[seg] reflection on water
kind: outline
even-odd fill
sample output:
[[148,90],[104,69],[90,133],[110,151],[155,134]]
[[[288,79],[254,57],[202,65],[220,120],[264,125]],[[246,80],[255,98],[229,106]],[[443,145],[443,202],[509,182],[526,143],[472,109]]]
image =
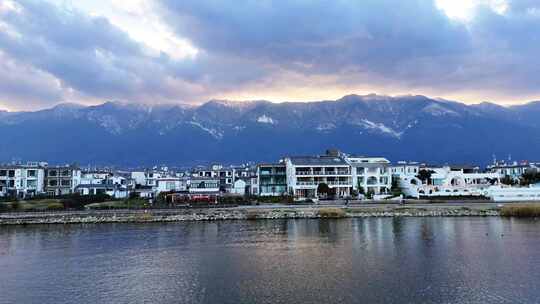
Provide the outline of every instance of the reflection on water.
[[495,218],[369,218],[371,219],[243,221],[203,222],[165,224],[60,225],[0,228],[0,303],[289,303],[540,303],[540,290],[536,288],[540,278],[540,224],[533,220],[510,220]]

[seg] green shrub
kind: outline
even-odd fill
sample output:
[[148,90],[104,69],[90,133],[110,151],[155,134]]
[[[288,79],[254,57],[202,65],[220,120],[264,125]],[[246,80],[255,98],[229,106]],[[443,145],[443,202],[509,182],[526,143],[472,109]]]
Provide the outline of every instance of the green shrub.
[[81,195],[77,193],[76,194],[72,194],[59,197],[63,204],[65,209],[73,209],[80,210],[84,209],[86,205],[103,202],[111,200],[110,196],[106,194],[88,195]]
[[0,212],[6,212],[10,210],[11,209],[7,203],[0,203]]
[[47,210],[62,210],[64,209],[64,205],[62,203],[58,202],[52,202],[47,204]]
[[20,203],[17,201],[12,202],[10,203],[10,207],[12,211],[16,211],[20,209]]

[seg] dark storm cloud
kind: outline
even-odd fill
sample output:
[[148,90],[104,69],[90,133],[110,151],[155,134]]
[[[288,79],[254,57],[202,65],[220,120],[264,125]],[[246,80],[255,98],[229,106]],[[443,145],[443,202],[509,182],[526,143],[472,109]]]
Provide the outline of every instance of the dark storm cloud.
[[[134,99],[144,96],[150,99],[154,96],[165,96],[171,98],[183,98],[175,89],[182,89],[181,83],[172,88],[169,81],[175,75],[182,76],[183,70],[188,70],[189,60],[181,64],[175,62],[165,55],[159,56],[150,56],[143,46],[133,40],[124,32],[109,22],[106,18],[89,16],[77,11],[62,9],[43,1],[24,0],[17,3],[21,11],[10,10],[2,13],[0,21],[7,24],[9,30],[0,31],[0,50],[15,61],[22,62],[57,78],[65,89],[73,89],[87,96],[102,98]],[[42,102],[46,103],[50,100],[44,94]]]
[[283,65],[308,72],[321,71],[330,73],[348,67],[379,71],[392,70],[394,64],[411,58],[428,56],[432,57],[467,52],[470,48],[469,38],[464,26],[449,21],[447,17],[429,1],[374,0],[360,1],[250,1],[242,0],[231,3],[207,0],[187,0],[181,1],[161,0],[166,16],[165,20],[171,23],[180,35],[191,39],[198,47],[228,56],[241,56]]
[[181,39],[188,39],[199,51],[195,58],[173,59],[166,53],[156,54],[105,18],[90,16],[80,11],[64,9],[44,1],[21,0],[16,3],[22,10],[0,10],[0,58],[4,61],[1,67],[10,73],[0,74],[0,104],[7,105],[27,100],[33,104],[49,104],[74,95],[97,99],[113,99],[143,101],[202,101],[207,96],[246,89],[254,85],[276,85],[275,90],[280,90],[279,84],[294,79],[289,85],[316,87],[312,82],[324,79],[323,83],[352,86],[359,83],[374,87],[394,87],[403,91],[428,89],[436,94],[481,92],[487,96],[540,95],[539,79],[540,63],[536,58],[540,50],[540,4],[535,0],[508,0],[505,14],[498,14],[488,7],[479,7],[469,22],[450,19],[431,0],[326,0],[312,1],[300,0],[276,1],[156,0],[158,13]]
[[335,1],[254,1],[242,0],[231,2],[204,0],[160,0],[165,18],[181,36],[190,38],[195,45],[226,57],[252,58],[262,63],[276,64],[286,69],[298,71],[308,75],[313,73],[343,75],[342,82],[369,81],[377,86],[388,84],[412,88],[431,88],[443,91],[479,91],[491,94],[539,94],[540,90],[537,85],[539,64],[536,58],[540,44],[540,13],[538,1],[526,0],[511,0],[508,4],[507,14],[500,15],[487,7],[480,7],[470,24],[450,19],[431,1],[372,0],[362,1],[345,0]]

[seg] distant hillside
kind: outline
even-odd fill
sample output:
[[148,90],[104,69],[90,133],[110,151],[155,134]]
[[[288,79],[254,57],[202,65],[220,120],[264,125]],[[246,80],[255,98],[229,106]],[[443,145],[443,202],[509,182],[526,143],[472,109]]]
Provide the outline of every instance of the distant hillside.
[[108,102],[100,105],[87,107],[73,104],[62,104],[50,109],[33,112],[0,112],[0,160],[8,161],[14,158],[26,160],[47,160],[51,162],[78,162],[82,164],[150,165],[160,163],[185,165],[218,161],[230,163],[249,161],[273,161],[285,155],[319,153],[330,147],[357,154],[386,156],[392,160],[416,160],[442,163],[489,162],[494,154],[502,158],[510,154],[515,159],[540,159],[540,102],[505,108],[494,104],[465,105],[460,103],[432,99],[422,96],[389,97],[374,95],[361,96],[349,95],[338,100],[304,103],[273,103],[265,101],[239,102],[213,100],[196,107],[166,105],[150,106]]

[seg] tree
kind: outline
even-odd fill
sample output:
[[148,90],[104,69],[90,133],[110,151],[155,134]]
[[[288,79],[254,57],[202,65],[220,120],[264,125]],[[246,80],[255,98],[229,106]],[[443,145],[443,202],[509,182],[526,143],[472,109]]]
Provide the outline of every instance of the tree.
[[423,169],[419,171],[417,176],[416,177],[420,179],[423,183],[430,184],[431,177],[434,172],[436,171]]
[[329,187],[326,183],[320,183],[317,188],[317,193],[318,195],[322,195],[327,196],[330,192],[331,191]]
[[366,195],[366,198],[369,199],[373,199],[373,198],[375,194],[373,190],[371,189],[369,189]]
[[521,186],[522,185],[525,186],[538,183],[540,182],[540,172],[536,170],[527,170],[526,172],[522,174],[520,181]]
[[513,179],[513,178],[508,175],[505,176],[500,180],[501,184],[508,185],[514,185],[518,183]]
[[402,195],[403,193],[399,184],[398,178],[393,178],[392,181],[391,189],[392,195],[397,196]]

